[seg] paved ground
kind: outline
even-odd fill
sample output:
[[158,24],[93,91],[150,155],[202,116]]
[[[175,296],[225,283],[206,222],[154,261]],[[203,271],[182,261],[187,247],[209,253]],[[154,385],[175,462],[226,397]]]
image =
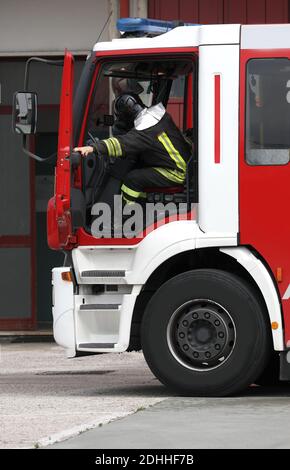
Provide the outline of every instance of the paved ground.
[[236,398],[207,399],[199,398],[170,398],[146,410],[109,424],[101,428],[89,431],[75,438],[53,446],[51,448],[106,449],[114,448],[121,449],[131,448],[192,449],[220,449],[240,448],[244,449],[259,448],[264,449],[269,448],[273,449],[290,448],[290,387],[264,391],[252,388],[247,396]]
[[38,447],[75,434],[134,412],[140,409],[154,404],[166,398],[166,391],[152,375],[140,353],[105,354],[66,360],[62,349],[53,344],[41,343],[43,344],[0,344],[0,448]]
[[166,390],[152,375],[140,353],[107,354],[67,360],[62,350],[53,344],[38,344],[0,344],[0,448],[12,448],[45,446],[57,441],[63,441],[48,447],[55,448],[92,448],[96,449],[117,448],[283,448],[290,448],[290,384],[272,389],[253,387],[241,397],[216,399],[168,397]]

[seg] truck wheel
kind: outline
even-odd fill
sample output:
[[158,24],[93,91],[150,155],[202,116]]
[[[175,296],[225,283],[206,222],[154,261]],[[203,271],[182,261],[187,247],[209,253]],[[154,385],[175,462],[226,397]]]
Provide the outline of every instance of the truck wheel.
[[222,271],[211,269],[201,269],[180,274],[163,284],[148,303],[143,319],[141,334],[143,352],[150,369],[161,382],[177,393],[192,396],[225,396],[239,392],[254,382],[261,373],[267,363],[270,350],[270,332],[265,313],[252,287],[235,275]]
[[265,368],[262,373],[257,379],[255,382],[259,385],[266,386],[273,386],[282,385],[286,383],[288,386],[288,383],[279,380],[280,364],[279,354],[276,352],[272,353]]

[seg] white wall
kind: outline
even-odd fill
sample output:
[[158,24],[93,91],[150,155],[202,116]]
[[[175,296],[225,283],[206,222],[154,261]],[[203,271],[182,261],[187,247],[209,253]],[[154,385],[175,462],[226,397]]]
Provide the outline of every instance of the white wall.
[[[112,8],[114,9],[114,21],[118,13],[118,0],[0,0],[0,55],[30,55],[30,53],[42,53],[49,54],[58,53],[62,54],[66,47],[76,53],[85,53],[92,48]],[[113,26],[107,27],[102,36],[102,40],[108,40]]]

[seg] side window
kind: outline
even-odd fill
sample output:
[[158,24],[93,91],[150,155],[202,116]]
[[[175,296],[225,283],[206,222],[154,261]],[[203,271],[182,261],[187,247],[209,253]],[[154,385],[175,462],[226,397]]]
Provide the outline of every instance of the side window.
[[290,61],[286,58],[276,58],[274,59],[252,59],[247,63],[246,86],[246,161],[251,165],[284,165],[289,163],[290,157]]
[[89,139],[91,139],[91,136],[96,137],[100,139],[104,139],[109,137],[110,133],[110,129],[106,122],[104,122],[104,116],[110,114],[111,100],[111,93],[110,80],[102,72],[96,81],[96,82],[90,107],[87,125],[87,131],[85,140],[84,144],[88,143]]
[[176,125],[183,131],[184,115],[184,110],[185,88],[185,76],[179,76],[173,80],[171,88],[169,100],[167,106],[167,110],[171,115]]

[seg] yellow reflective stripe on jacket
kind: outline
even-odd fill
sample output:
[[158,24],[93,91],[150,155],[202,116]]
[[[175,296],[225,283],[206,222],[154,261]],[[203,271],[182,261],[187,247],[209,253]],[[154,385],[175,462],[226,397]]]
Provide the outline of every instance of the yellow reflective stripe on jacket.
[[178,184],[184,184],[185,180],[185,175],[177,171],[169,169],[157,167],[152,168],[163,176],[170,181],[174,182]]
[[118,157],[122,156],[122,150],[119,140],[116,138],[113,137],[109,139],[111,141],[114,146],[116,154],[116,157]]
[[122,149],[119,141],[115,138],[108,138],[101,141],[106,145],[107,148],[109,157],[118,157],[122,156]]
[[171,158],[173,159],[176,164],[177,168],[182,172],[185,173],[186,171],[186,163],[182,157],[179,152],[174,146],[167,134],[164,132],[158,136],[158,139],[164,147],[168,153]]
[[116,157],[116,153],[115,146],[114,146],[111,138],[109,138],[108,141],[109,144],[112,150],[111,149],[112,155],[109,155],[115,157]]
[[122,199],[127,203],[125,204],[131,205],[136,203],[136,201],[135,201],[131,199],[131,200],[127,198],[126,197],[123,192],[122,197]]
[[144,192],[139,192],[135,191],[128,187],[124,184],[123,184],[121,188],[121,191],[134,198],[145,197],[146,197],[146,193]]
[[111,139],[106,139],[101,141],[106,145],[108,152],[108,156],[111,157],[115,157],[115,149],[110,140]]

